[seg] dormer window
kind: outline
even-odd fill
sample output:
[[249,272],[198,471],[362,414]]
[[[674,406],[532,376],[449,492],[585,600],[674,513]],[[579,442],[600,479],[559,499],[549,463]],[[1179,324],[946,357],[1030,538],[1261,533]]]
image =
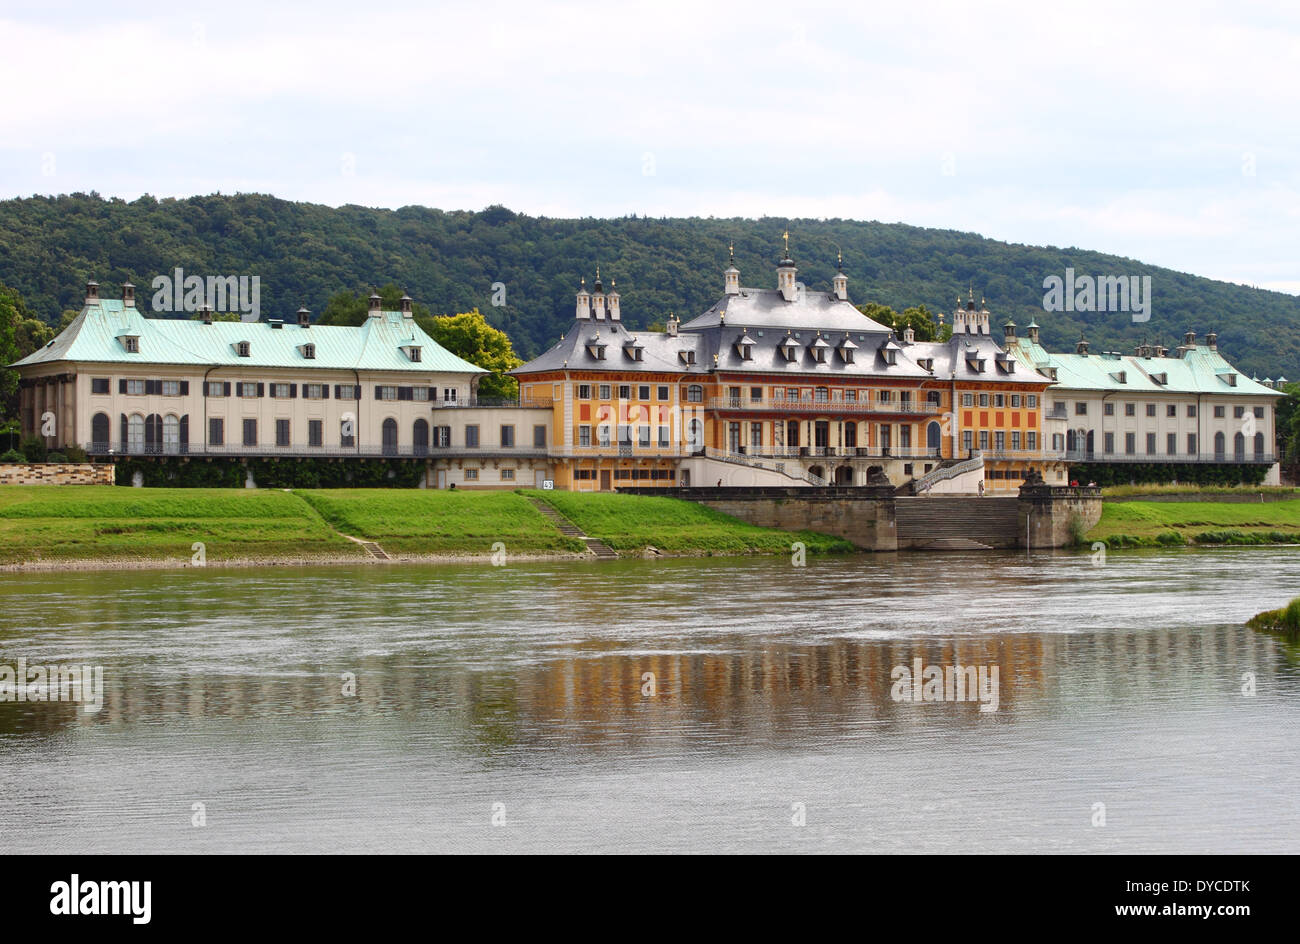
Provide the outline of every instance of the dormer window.
[[246,341],[241,341],[236,343],[236,352],[238,357],[250,357],[250,342]]
[[981,373],[985,372],[985,361],[983,358],[973,357],[967,357],[967,363],[968,369],[974,372]]
[[139,353],[139,336],[124,335],[121,339],[125,352],[130,353]]
[[1229,373],[1223,378],[1228,385],[1233,387],[1237,386],[1237,373]]
[[1110,373],[1111,378],[1116,382],[1124,385],[1127,381],[1126,371],[1119,371]]
[[780,346],[780,350],[786,361],[792,363],[797,361],[800,344],[788,335],[782,342]]
[[605,354],[606,344],[594,342],[587,345],[587,349],[590,356],[596,359],[605,359]]
[[1154,373],[1150,375],[1151,380],[1156,384],[1164,386],[1168,384],[1168,376],[1167,372],[1162,372],[1160,373]]
[[315,359],[316,354],[315,345],[309,343],[301,346],[301,352],[303,357],[307,359]]
[[692,350],[686,350],[682,351],[679,351],[679,357],[684,364],[691,365],[696,364],[696,352]]
[[881,354],[884,360],[887,365],[896,365],[897,352],[895,349],[886,347],[881,350]]
[[857,346],[846,335],[837,348],[844,363],[854,363],[854,352]]
[[421,362],[421,347],[416,345],[409,345],[404,348],[410,362]]
[[747,334],[743,334],[736,342],[736,350],[742,360],[752,360],[752,350],[756,342],[754,342]]
[[624,347],[625,354],[630,359],[634,361],[642,361],[643,348],[640,344],[630,343]]

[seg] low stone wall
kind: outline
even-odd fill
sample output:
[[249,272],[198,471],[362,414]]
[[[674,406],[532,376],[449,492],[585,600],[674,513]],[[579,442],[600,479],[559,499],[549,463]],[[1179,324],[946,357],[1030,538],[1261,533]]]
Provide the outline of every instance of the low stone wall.
[[0,464],[0,485],[115,485],[115,466],[111,463],[27,463],[23,464]]
[[1021,488],[1019,495],[1019,530],[1021,535],[1027,535],[1029,548],[1050,548],[1067,546],[1073,542],[1073,522],[1078,521],[1078,527],[1085,531],[1096,525],[1102,514],[1101,488],[1094,486],[1026,486]]
[[893,488],[888,486],[837,487],[760,486],[749,488],[619,488],[620,492],[660,495],[694,501],[755,525],[794,532],[807,530],[842,537],[864,550],[883,551],[897,550],[898,544]]
[[1105,502],[1123,503],[1128,502],[1209,502],[1232,503],[1265,503],[1300,499],[1300,490],[1289,494],[1241,491],[1237,493],[1192,492],[1182,493],[1155,493],[1147,495],[1136,495],[1104,498]]

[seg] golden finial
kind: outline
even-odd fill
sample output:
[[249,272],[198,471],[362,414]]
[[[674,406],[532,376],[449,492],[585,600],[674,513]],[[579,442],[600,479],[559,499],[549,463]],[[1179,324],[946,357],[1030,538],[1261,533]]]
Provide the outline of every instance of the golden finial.
[[596,268],[596,281],[599,282],[600,280],[600,273],[599,264],[597,261]]
[[734,241],[729,244],[729,262],[734,266]]
[[789,235],[788,229],[783,232],[784,248],[785,254],[788,259],[789,256],[789,250],[788,245]]
[[842,269],[842,251],[837,246],[837,265],[839,269]]

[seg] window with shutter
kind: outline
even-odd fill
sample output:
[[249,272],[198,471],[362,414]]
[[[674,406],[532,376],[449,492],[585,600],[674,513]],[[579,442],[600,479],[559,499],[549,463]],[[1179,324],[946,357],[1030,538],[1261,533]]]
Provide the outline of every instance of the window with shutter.
[[127,383],[126,379],[119,379],[119,394],[127,394]]

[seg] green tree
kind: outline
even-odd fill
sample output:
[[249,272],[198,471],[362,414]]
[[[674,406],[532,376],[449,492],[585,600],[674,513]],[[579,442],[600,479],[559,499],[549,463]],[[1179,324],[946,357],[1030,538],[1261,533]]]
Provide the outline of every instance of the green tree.
[[[344,290],[336,292],[330,296],[325,308],[316,320],[317,325],[330,325],[358,326],[364,323],[369,311],[369,298],[371,290],[362,291],[354,290]],[[381,309],[388,311],[399,311],[401,307],[401,299],[405,293],[397,284],[389,282],[375,293],[381,297]],[[430,313],[428,307],[415,301],[412,306],[413,313],[418,316],[428,317]]]
[[417,315],[416,319],[421,328],[448,351],[476,365],[493,372],[479,380],[479,396],[487,398],[514,398],[518,392],[518,383],[514,378],[506,376],[506,372],[521,365],[523,361],[515,354],[510,338],[505,332],[491,326],[477,308],[468,312],[433,318]]
[[19,345],[20,340],[31,345],[30,328],[25,327],[26,323],[36,321],[28,310],[20,294],[6,285],[0,284],[0,413],[7,418],[17,416],[18,373],[8,366],[32,351],[34,346],[24,352]]

